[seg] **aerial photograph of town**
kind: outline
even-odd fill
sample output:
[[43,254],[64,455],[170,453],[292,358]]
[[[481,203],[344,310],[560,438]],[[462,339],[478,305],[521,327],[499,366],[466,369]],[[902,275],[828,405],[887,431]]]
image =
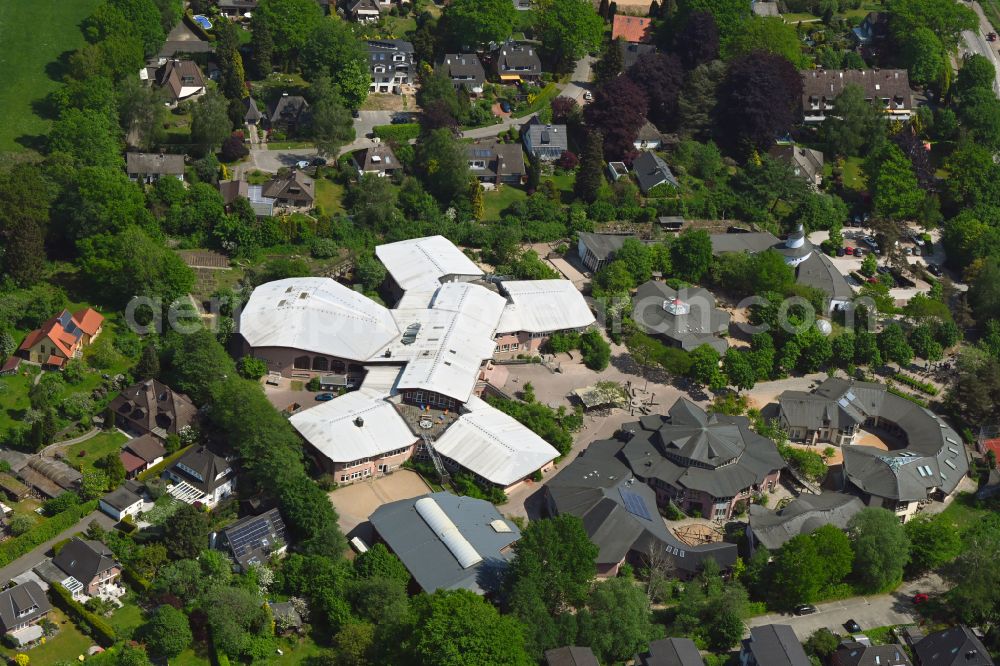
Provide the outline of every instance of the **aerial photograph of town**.
[[0,0],[0,554],[0,666],[995,666],[1000,654],[1000,0]]

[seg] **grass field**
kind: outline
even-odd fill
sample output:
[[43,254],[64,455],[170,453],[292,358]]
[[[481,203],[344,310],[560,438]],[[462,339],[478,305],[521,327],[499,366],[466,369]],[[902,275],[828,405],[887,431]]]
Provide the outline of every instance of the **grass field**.
[[92,438],[68,447],[66,454],[67,460],[70,464],[80,463],[85,471],[92,470],[96,461],[113,452],[118,452],[128,439],[118,431],[108,431],[99,434]]
[[334,215],[343,213],[345,211],[342,201],[344,194],[344,187],[339,184],[325,178],[321,178],[315,182],[316,196],[315,203],[320,206],[325,214]]
[[4,80],[0,90],[0,116],[4,119],[0,126],[0,152],[24,149],[16,140],[20,137],[36,137],[47,132],[50,121],[39,116],[33,107],[60,84],[50,75],[57,67],[51,67],[63,53],[75,50],[85,43],[79,27],[81,21],[91,14],[100,0],[36,0],[8,0],[0,3],[0,68],[4,73]]
[[499,191],[490,191],[484,192],[483,198],[484,206],[484,220],[499,220],[501,212],[516,201],[527,198],[527,192],[522,188],[518,186],[508,185],[503,185]]
[[[57,608],[52,609],[47,617],[58,626],[59,630],[56,635],[46,640],[46,642],[25,652],[28,656],[31,664],[37,665],[76,662],[81,655],[85,655],[88,648],[96,643],[86,636],[68,619],[63,611]],[[0,655],[11,657],[17,653],[13,650],[3,647],[0,651]]]

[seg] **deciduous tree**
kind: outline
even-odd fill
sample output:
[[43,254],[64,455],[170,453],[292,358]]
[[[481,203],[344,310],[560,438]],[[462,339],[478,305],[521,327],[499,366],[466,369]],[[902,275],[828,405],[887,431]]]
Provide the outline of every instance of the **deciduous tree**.
[[459,51],[482,48],[491,43],[498,44],[509,38],[513,31],[517,11],[512,3],[504,0],[454,0],[445,10],[444,19],[452,46]]
[[541,42],[543,54],[554,64],[556,70],[561,72],[570,71],[576,61],[599,46],[604,27],[601,17],[595,13],[589,0],[541,0],[534,11],[536,15],[535,28],[537,36]]
[[594,102],[585,107],[584,116],[588,125],[601,133],[604,141],[603,147],[605,159],[619,160],[628,155],[635,152],[634,143],[640,129],[645,122],[648,109],[648,101],[644,92],[630,77],[620,76],[598,88],[594,96]]
[[719,99],[718,132],[732,150],[744,154],[753,148],[765,152],[777,137],[785,135],[798,119],[801,112],[802,80],[794,65],[782,56],[758,51],[738,57],[730,62]]
[[713,14],[709,11],[691,11],[687,16],[675,38],[674,43],[675,51],[686,69],[692,70],[699,66],[714,60],[718,58],[720,45],[719,38],[719,31]]
[[897,517],[891,512],[882,508],[866,508],[851,518],[848,527],[848,531],[854,552],[853,575],[866,590],[874,592],[899,582],[902,578],[903,571],[909,560],[910,541]]
[[679,59],[672,54],[652,53],[641,56],[626,74],[645,92],[648,103],[648,117],[656,125],[665,131],[675,128],[677,124],[678,102],[684,81],[684,73]]

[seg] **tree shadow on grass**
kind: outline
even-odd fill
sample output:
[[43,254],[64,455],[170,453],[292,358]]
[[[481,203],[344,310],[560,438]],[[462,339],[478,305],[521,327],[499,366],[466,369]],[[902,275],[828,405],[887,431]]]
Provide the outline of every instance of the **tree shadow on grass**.
[[30,135],[26,134],[18,137],[15,140],[16,143],[29,150],[36,151],[40,153],[45,151],[47,143],[47,139],[46,135]]
[[64,51],[54,60],[48,63],[45,67],[45,71],[49,78],[60,83],[64,82],[69,72],[69,59],[75,51]]

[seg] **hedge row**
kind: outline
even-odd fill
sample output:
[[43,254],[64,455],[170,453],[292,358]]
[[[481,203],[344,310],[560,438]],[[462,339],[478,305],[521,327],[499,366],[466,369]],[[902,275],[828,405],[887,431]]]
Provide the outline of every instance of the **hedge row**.
[[392,141],[400,143],[405,143],[418,137],[420,132],[420,125],[417,123],[406,123],[402,124],[374,126],[373,131],[374,136],[385,141]]
[[183,447],[160,462],[144,471],[138,475],[137,480],[142,481],[157,476],[170,466],[194,445],[190,445],[187,447]]
[[95,510],[98,503],[95,499],[71,508],[44,521],[23,534],[0,544],[0,566],[6,566],[18,558],[26,554],[42,543],[51,539],[75,524],[88,514]]
[[907,393],[892,385],[888,385],[887,388],[888,392],[908,400],[924,408],[928,408],[928,402],[914,395]]
[[59,584],[51,584],[48,589],[52,594],[53,603],[63,609],[74,622],[82,622],[89,627],[96,641],[104,647],[111,647],[116,641],[116,633],[113,627],[97,614],[90,611],[72,597],[71,593]]
[[900,382],[931,396],[936,396],[939,391],[935,386],[927,382],[924,382],[901,373],[894,376],[896,377],[893,378]]
[[151,586],[151,582],[145,578],[131,566],[123,563],[122,566],[122,578],[129,586],[143,594],[147,594]]

